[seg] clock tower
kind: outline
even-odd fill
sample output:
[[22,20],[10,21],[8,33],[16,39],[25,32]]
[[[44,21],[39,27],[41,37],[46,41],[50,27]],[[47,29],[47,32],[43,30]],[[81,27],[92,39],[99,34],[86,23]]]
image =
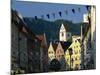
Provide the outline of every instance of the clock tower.
[[67,41],[66,33],[67,35],[67,33],[65,28],[63,24],[62,24],[60,28],[59,35],[59,41],[65,41],[63,42]]

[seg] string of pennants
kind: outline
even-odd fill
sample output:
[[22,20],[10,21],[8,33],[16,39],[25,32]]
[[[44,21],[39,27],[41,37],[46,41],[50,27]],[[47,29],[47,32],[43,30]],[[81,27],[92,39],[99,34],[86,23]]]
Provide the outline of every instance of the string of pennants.
[[[44,19],[45,15],[49,20],[51,17],[52,14],[52,16],[55,20],[56,16],[56,14],[54,13],[52,13],[50,14],[43,15],[41,15],[41,19]],[[88,4],[86,7],[87,11],[90,10],[90,6]],[[62,11],[59,11],[58,14],[61,18],[62,16]],[[76,11],[74,8],[72,9],[71,10],[74,15],[76,12]],[[68,11],[66,10],[64,11],[66,15],[68,15]],[[81,12],[81,9],[79,8],[77,8],[77,11],[80,12]],[[38,16],[34,16],[35,20],[39,19],[38,18]]]

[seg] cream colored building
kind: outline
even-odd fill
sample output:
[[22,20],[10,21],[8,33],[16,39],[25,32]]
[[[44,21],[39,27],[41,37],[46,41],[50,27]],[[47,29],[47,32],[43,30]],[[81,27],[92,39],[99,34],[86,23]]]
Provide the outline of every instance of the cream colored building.
[[55,52],[53,46],[51,41],[48,49],[48,56],[50,62],[52,59],[55,59]]

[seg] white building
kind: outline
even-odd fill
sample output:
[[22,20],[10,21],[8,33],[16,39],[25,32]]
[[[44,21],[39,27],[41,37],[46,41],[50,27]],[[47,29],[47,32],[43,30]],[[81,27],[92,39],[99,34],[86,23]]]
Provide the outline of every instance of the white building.
[[88,23],[89,22],[88,19],[89,14],[88,13],[84,13],[86,14],[83,14],[83,21],[84,23]]
[[64,41],[65,42],[71,37],[71,33],[69,31],[68,33],[63,23],[60,28],[59,35],[59,41]]
[[91,11],[90,9],[91,15],[90,13],[91,21],[91,37],[92,45],[93,49],[92,54],[94,58],[93,57],[94,61],[94,65],[96,68],[95,62],[96,64],[96,7],[95,6],[91,6]]

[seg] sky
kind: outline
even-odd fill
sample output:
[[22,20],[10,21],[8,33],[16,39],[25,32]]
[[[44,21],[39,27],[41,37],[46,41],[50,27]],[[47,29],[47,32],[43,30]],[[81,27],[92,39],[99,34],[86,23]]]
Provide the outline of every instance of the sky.
[[[87,13],[86,5],[77,5],[73,4],[75,5],[71,4],[65,4],[51,3],[46,3],[34,2],[30,2],[18,1],[12,0],[11,7],[12,9],[16,10],[24,17],[31,17],[38,16],[36,17],[41,18],[41,15],[44,15],[44,19],[50,21],[54,21],[58,19],[62,19],[69,20],[75,23],[78,23],[83,22],[83,14]],[[60,17],[58,12],[61,11],[62,13],[62,17]],[[46,15],[49,14],[50,14],[50,19],[48,19]],[[72,12],[73,7],[75,9],[75,13]],[[52,13],[55,13],[55,19],[52,14]],[[67,16],[65,12],[65,11],[67,10]],[[80,13],[78,9],[80,8]]]

